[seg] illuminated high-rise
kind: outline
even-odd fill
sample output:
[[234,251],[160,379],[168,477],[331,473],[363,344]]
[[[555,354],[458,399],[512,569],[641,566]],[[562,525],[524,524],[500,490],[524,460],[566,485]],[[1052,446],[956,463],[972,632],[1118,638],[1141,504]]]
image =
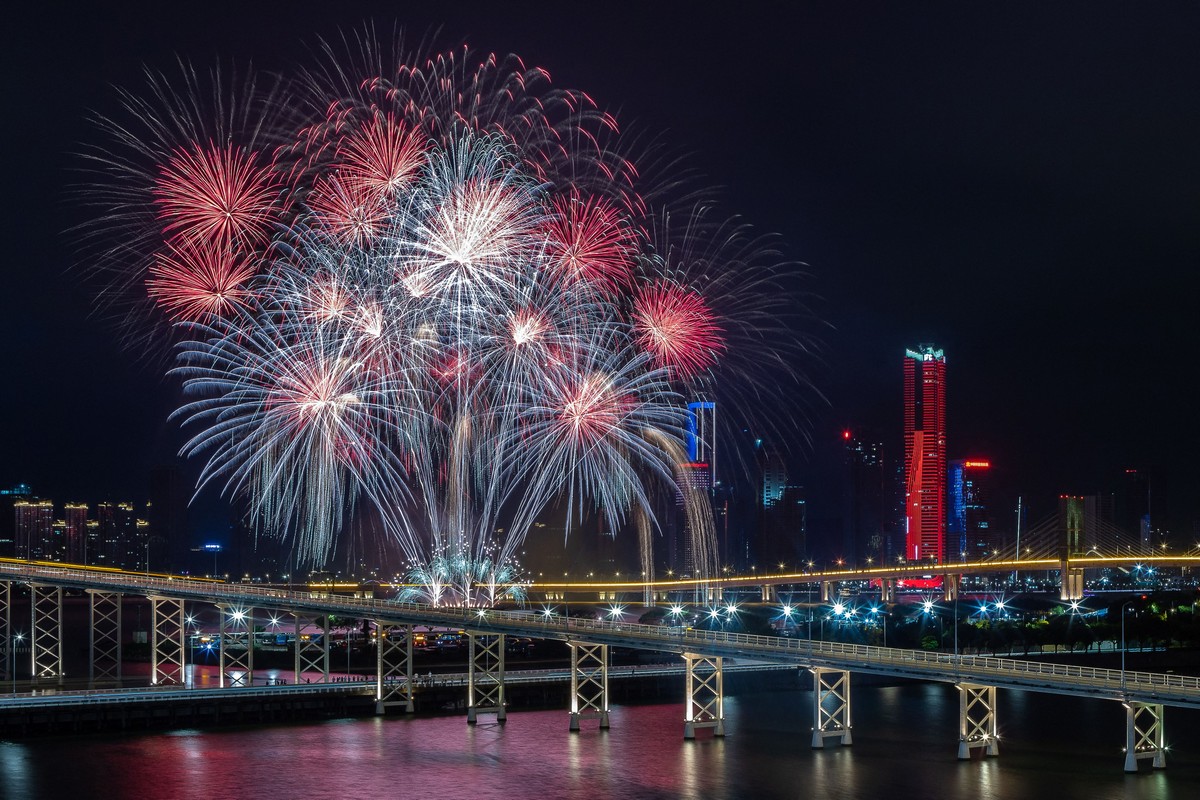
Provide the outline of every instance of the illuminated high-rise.
[[44,559],[52,549],[53,541],[53,501],[31,499],[17,501],[14,505],[16,549],[18,558]]
[[930,344],[920,344],[916,350],[906,349],[904,363],[904,431],[906,520],[907,526],[905,556],[909,561],[945,562],[946,483],[945,383],[946,367],[944,352]]

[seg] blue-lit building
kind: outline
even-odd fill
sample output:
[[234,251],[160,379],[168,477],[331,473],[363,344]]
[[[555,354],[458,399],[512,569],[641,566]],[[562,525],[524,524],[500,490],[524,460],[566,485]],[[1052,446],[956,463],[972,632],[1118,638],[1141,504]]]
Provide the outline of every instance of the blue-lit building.
[[978,459],[950,461],[948,468],[947,483],[948,489],[947,554],[950,559],[965,558],[972,560],[982,557],[995,550],[998,546],[986,503],[986,477],[990,468],[990,461]]

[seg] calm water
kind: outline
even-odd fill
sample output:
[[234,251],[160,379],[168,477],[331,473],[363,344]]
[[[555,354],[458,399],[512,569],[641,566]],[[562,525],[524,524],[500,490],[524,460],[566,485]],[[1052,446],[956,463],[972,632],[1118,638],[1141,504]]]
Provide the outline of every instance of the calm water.
[[502,727],[489,720],[470,728],[463,717],[365,719],[267,727],[0,742],[0,794],[6,797],[57,800],[88,798],[340,798],[603,798],[905,798],[912,797],[1082,800],[1200,798],[1200,713],[1167,708],[1168,770],[1127,776],[1122,772],[1123,710],[1118,703],[1000,691],[1001,757],[971,762],[956,761],[957,694],[949,685],[920,684],[891,687],[863,687],[854,689],[854,747],[810,750],[811,693],[794,691],[746,694],[727,699],[727,738],[683,741],[680,704],[615,707],[610,731],[600,732],[588,721],[580,734],[568,735],[566,711],[516,711]]

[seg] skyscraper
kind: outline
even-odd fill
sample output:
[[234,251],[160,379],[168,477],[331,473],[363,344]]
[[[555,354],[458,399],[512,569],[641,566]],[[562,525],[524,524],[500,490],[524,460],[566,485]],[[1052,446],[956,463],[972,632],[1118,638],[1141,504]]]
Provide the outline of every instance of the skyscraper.
[[946,470],[945,395],[946,365],[944,352],[930,344],[920,344],[916,350],[906,349],[904,363],[904,427],[906,512],[907,528],[905,556],[908,560],[944,562],[946,552],[945,534]]
[[87,527],[89,506],[85,503],[67,503],[64,507],[65,537],[65,560],[72,563],[82,563],[85,546],[85,538],[87,534]]
[[947,527],[948,531],[948,553],[952,560],[963,558],[970,560],[980,559],[1000,549],[1002,543],[996,535],[987,505],[986,476],[990,467],[989,460],[973,459],[950,461],[948,473],[949,503]]
[[873,564],[883,563],[887,556],[885,528],[886,511],[885,472],[882,443],[844,429],[842,436],[844,451],[842,492],[843,506],[842,515],[843,535],[839,555],[849,563],[865,567],[868,557]]
[[41,559],[47,557],[53,546],[53,501],[30,499],[18,501],[14,504],[16,551],[17,558]]

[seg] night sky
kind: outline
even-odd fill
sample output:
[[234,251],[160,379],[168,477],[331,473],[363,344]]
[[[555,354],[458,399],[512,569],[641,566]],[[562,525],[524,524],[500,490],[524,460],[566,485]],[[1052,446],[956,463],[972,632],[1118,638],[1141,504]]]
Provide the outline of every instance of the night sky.
[[559,86],[583,89],[627,124],[662,132],[720,192],[724,209],[782,237],[788,257],[807,265],[813,307],[829,325],[812,379],[826,400],[812,398],[807,431],[815,444],[798,452],[797,473],[816,495],[833,482],[842,427],[875,432],[899,458],[903,348],[933,341],[948,354],[949,457],[990,457],[1001,489],[1049,512],[1059,492],[1090,493],[1113,487],[1125,467],[1152,470],[1156,520],[1188,543],[1200,514],[1195,379],[1200,277],[1200,7],[1193,3],[1019,3],[889,4],[823,4],[820,10],[711,12],[686,4],[539,4],[513,12],[504,3],[348,4],[340,12],[305,3],[224,5],[207,2],[79,13],[74,6],[27,8],[6,20],[4,87],[5,290],[0,295],[5,360],[0,483],[23,481],[56,500],[144,499],[148,468],[177,450],[181,436],[167,418],[177,391],[159,369],[123,348],[112,324],[92,312],[95,287],[81,280],[71,227],[85,217],[69,192],[81,143],[98,139],[88,113],[116,110],[114,85],[138,89],[143,67],[171,70],[176,55],[206,69],[219,57],[277,70],[308,59],[308,45],[373,18],[385,31],[398,22],[414,42],[432,31],[438,45],[511,52],[548,69]]

